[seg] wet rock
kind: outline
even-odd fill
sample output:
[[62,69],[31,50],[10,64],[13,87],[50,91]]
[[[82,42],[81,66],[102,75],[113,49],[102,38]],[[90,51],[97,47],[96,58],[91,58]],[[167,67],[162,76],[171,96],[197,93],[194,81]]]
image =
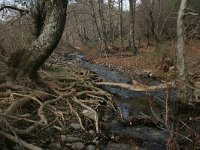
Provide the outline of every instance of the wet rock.
[[134,150],[148,150],[146,148],[136,146],[135,145]]
[[95,112],[94,112],[86,109],[82,111],[83,115],[84,115],[89,118],[93,120],[95,120]]
[[86,148],[86,150],[96,150],[96,146],[94,145],[88,145]]
[[119,123],[115,120],[112,120],[111,123],[112,124],[116,124]]
[[73,129],[78,130],[81,128],[80,124],[76,123],[72,123],[71,126]]
[[72,135],[68,135],[70,136],[66,136],[66,142],[71,143],[79,141],[82,141],[80,138]]
[[155,143],[148,142],[144,142],[143,144],[145,148],[146,146],[147,150],[166,150],[166,148],[167,150],[166,145],[162,145]]
[[23,149],[18,146],[14,146],[13,145],[12,150],[21,150]]
[[60,137],[62,142],[65,142],[67,138],[66,135],[61,135]]
[[118,131],[117,130],[112,133],[116,133],[118,135],[120,134],[122,136],[129,136],[130,138],[139,139],[143,141],[147,141],[151,143],[158,143],[164,145],[166,145],[169,134],[165,131],[162,131],[152,127],[126,127],[128,128],[123,128]]
[[58,142],[54,143],[49,144],[49,146],[48,146],[50,150],[61,150],[62,148],[60,142]]
[[105,149],[120,150],[134,150],[132,149],[137,150],[146,150],[146,148],[138,147],[139,146],[134,146],[129,144],[119,143],[109,143],[105,148]]
[[108,121],[109,117],[108,115],[104,115],[101,119],[104,121]]
[[200,98],[199,100],[200,96],[200,89],[197,89],[193,91],[194,98],[193,101],[196,102],[200,102]]
[[80,142],[76,142],[72,144],[74,145],[72,146],[74,146],[76,150],[83,150],[85,147],[84,143]]
[[93,130],[89,130],[89,134],[92,135],[96,134],[95,133],[95,131]]

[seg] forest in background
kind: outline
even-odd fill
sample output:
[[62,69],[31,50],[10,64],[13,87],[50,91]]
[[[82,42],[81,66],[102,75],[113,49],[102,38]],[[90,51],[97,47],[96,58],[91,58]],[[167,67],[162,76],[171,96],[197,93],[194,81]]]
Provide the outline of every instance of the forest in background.
[[[178,57],[177,50],[177,20],[181,0],[144,0],[138,1],[134,0],[124,1],[123,0],[115,1],[110,0],[108,1],[81,0],[79,1],[69,1],[66,17],[66,22],[62,37],[56,49],[63,52],[74,49],[83,51],[86,55],[88,59],[94,62],[106,64],[115,68],[119,68],[129,73],[142,72],[149,70],[146,72],[155,72],[160,69],[163,70],[166,66],[168,71],[173,62],[174,70],[177,70]],[[41,23],[35,24],[36,21],[41,22],[39,21],[45,18],[36,18],[35,20],[30,16],[23,12],[19,13],[14,13],[17,11],[13,10],[1,17],[7,20],[2,22],[0,30],[1,30],[1,50],[9,55],[23,49],[27,49],[40,32],[37,28],[40,28],[45,24]],[[183,38],[185,39],[186,43],[185,55],[181,55],[180,59],[186,57],[186,65],[193,70],[188,69],[189,73],[193,75],[197,73],[197,69],[193,69],[193,65],[198,64],[199,60],[198,52],[199,46],[199,22],[200,2],[197,0],[193,0],[188,2],[184,17],[183,29],[184,33]],[[121,56],[126,55],[133,56],[133,58],[118,58],[114,56]],[[25,3],[21,3],[22,7],[29,7],[30,5],[29,0]],[[171,58],[167,65],[162,61],[166,58]],[[22,1],[15,1],[16,5]],[[4,14],[9,10],[4,10]]]
[[[138,1],[134,0],[126,1],[121,0],[117,1],[95,1],[81,0],[79,1],[70,1],[68,6],[67,15],[67,20],[63,34],[58,46],[57,49],[65,51],[65,50],[74,48],[83,49],[89,49],[92,57],[99,56],[105,56],[111,54],[115,54],[119,52],[133,52],[133,55],[140,53],[147,52],[147,55],[155,55],[158,59],[153,59],[153,64],[156,65],[159,63],[159,58],[164,54],[170,55],[176,61],[177,20],[178,12],[180,5],[180,0],[144,0]],[[14,10],[12,10],[10,15],[4,15],[1,17],[10,21],[2,21],[0,31],[2,36],[0,40],[2,49],[8,53],[11,53],[20,49],[26,49],[31,42],[37,37],[37,31],[35,31],[34,20],[29,16],[18,13],[16,14]],[[190,44],[192,42],[196,44],[198,50],[199,30],[199,11],[200,2],[197,0],[189,1],[188,8],[188,15],[186,16],[184,21],[186,34],[186,42]],[[192,50],[194,46],[190,45],[191,53],[196,53]],[[133,3],[132,8],[132,13],[129,3]],[[29,4],[24,4],[24,7]],[[13,12],[15,16],[11,15]]]
[[[120,1],[111,1],[113,0],[105,1],[79,0],[68,4],[67,20],[64,33],[60,45],[64,50],[66,46],[70,46],[92,48],[96,48],[96,52],[101,48],[105,48],[109,49],[109,46],[114,46],[122,51],[130,50],[132,41],[131,37],[132,31],[132,26],[131,15],[128,1],[118,0]],[[139,1],[131,0],[130,2],[136,3],[133,9],[135,18],[134,23],[134,30],[135,42],[137,47],[147,47],[153,45],[158,45],[166,41],[176,41],[176,24],[178,12],[180,4],[180,0],[143,0]],[[34,33],[33,22],[29,16],[22,16],[15,14],[14,16],[10,16],[10,21],[1,22],[1,40],[2,46],[9,47],[5,44],[10,42],[11,49],[14,50],[24,48],[34,39],[33,34],[28,33]],[[200,10],[200,3],[198,0],[194,0],[189,2],[188,8],[196,15],[192,15],[186,18],[185,22],[186,26],[186,39],[199,39],[199,17],[198,13]],[[16,38],[18,42],[14,42]],[[4,16],[5,18],[9,16]]]

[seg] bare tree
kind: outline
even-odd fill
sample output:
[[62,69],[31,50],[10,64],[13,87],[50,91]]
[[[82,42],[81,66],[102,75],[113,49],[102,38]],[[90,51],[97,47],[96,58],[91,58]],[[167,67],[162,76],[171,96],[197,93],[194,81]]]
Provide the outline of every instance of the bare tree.
[[188,0],[182,0],[181,3],[180,8],[178,13],[177,26],[177,60],[178,76],[181,84],[180,85],[180,97],[181,99],[185,99],[186,98],[187,88],[186,84],[188,83],[187,73],[185,59],[185,30],[184,19],[187,6],[188,2]]
[[113,45],[113,24],[112,13],[113,3],[112,5],[112,0],[108,0],[108,11],[109,25],[109,44],[112,45]]
[[104,47],[103,48],[106,52],[108,49],[107,41],[108,39],[107,33],[106,30],[107,32],[105,21],[103,10],[103,6],[104,2],[103,0],[98,0],[98,9],[100,21],[101,27],[102,37],[104,46],[103,44]]
[[120,14],[119,15],[119,32],[121,44],[122,49],[124,50],[124,46],[123,31],[123,0],[120,0],[118,1],[119,5],[118,3],[119,11]]
[[138,53],[138,52],[137,48],[135,44],[135,19],[136,5],[136,0],[129,0],[130,15],[130,49],[134,51],[133,52],[136,56]]
[[149,13],[150,20],[151,24],[151,31],[155,40],[157,41],[155,42],[159,42],[159,40],[158,36],[156,32],[155,25],[155,23],[153,15],[154,3],[155,3],[154,0],[150,0],[150,4],[148,9]]
[[[26,77],[35,80],[39,79],[38,78],[37,70],[42,66],[45,61],[51,54],[56,47],[62,35],[65,26],[66,16],[67,1],[65,0],[39,0],[35,2],[33,7],[31,13],[34,18],[38,32],[38,36],[36,40],[31,44],[29,48],[25,50],[21,50],[21,52],[18,52],[11,55],[7,63],[10,69],[7,75],[8,75],[12,77],[12,79],[20,79]],[[38,20],[40,22],[40,26],[38,22]],[[35,18],[40,18],[39,20]],[[0,10],[3,9],[2,7]]]
[[93,22],[96,28],[98,37],[100,43],[103,43],[103,40],[101,30],[98,23],[97,14],[95,10],[95,2],[93,1],[89,1],[89,3],[91,7],[91,15],[93,19]]
[[72,7],[75,21],[76,30],[80,40],[82,44],[83,44],[89,48],[90,48],[89,43],[90,42],[88,37],[86,33],[85,22],[85,15],[80,16],[84,19],[84,23],[82,23],[78,22],[78,17],[75,11],[74,6],[73,9]]

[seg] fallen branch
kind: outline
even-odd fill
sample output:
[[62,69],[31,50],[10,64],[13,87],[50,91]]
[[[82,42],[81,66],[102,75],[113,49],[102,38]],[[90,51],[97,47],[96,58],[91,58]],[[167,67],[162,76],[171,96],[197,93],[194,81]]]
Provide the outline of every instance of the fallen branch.
[[11,9],[17,11],[22,15],[20,16],[25,15],[29,13],[29,10],[27,9],[22,9],[15,6],[10,6],[12,5],[8,6],[10,5],[4,5],[0,7],[0,11],[1,11],[5,9]]
[[170,86],[172,87],[176,87],[172,84],[174,83],[165,83],[153,86],[149,86],[144,84],[141,84],[136,81],[137,82],[135,82],[132,84],[123,83],[107,82],[99,82],[95,84],[100,85],[106,85],[118,87],[126,89],[133,91],[151,91],[155,90],[166,89],[166,87]]

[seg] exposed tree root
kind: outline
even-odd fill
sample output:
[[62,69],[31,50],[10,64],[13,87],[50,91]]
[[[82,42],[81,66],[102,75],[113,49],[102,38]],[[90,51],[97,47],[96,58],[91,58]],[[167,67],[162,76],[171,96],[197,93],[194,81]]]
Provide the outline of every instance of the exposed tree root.
[[93,109],[90,107],[89,107],[81,102],[75,97],[74,96],[73,101],[74,101],[83,107],[87,109],[93,113],[94,115],[94,120],[97,134],[98,132],[99,134],[99,125],[97,124],[99,124],[97,112]]
[[[32,139],[34,144],[29,144],[34,135],[40,133],[41,130],[44,131],[48,128],[55,129],[59,132],[67,131],[70,127],[70,123],[78,123],[84,133],[90,130],[92,124],[96,131],[96,133],[100,133],[101,129],[99,125],[100,119],[98,113],[100,113],[98,109],[104,102],[104,106],[101,107],[107,110],[105,112],[115,113],[115,105],[110,94],[106,92],[101,89],[94,86],[89,73],[81,70],[81,73],[70,71],[70,76],[66,71],[67,69],[63,68],[62,72],[42,71],[41,76],[46,83],[47,87],[53,90],[48,91],[40,87],[32,89],[28,84],[28,88],[24,85],[1,84],[0,87],[0,135],[5,138],[18,144],[22,147],[26,149],[35,150],[41,150],[41,142],[37,139]],[[86,110],[92,114],[95,117],[93,118],[82,113]],[[30,136],[29,143],[23,137],[25,136]],[[1,120],[1,118],[6,120],[7,124]],[[78,74],[81,74],[79,79]]]
[[3,131],[0,131],[0,135],[16,143],[20,144],[25,148],[31,150],[41,150],[43,149],[39,147],[32,144],[30,144],[19,138],[17,138],[14,136],[13,136],[10,134]]
[[16,85],[11,84],[13,85],[10,84],[1,84],[0,86],[0,90],[4,90],[8,89],[16,91],[17,90],[22,90],[23,87]]

